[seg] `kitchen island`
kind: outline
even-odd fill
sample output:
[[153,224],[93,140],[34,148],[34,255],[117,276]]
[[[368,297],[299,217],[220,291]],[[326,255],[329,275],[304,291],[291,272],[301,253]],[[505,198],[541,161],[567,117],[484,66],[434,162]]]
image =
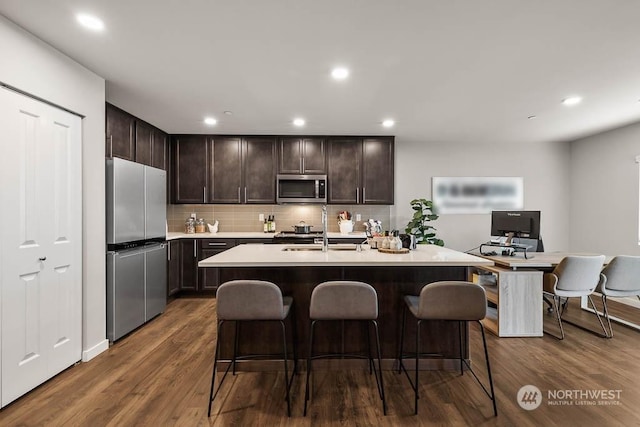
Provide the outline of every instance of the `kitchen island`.
[[[363,244],[359,252],[356,245],[330,245],[328,251],[322,253],[320,245],[289,245],[243,244],[198,262],[199,268],[219,268],[221,282],[240,279],[255,279],[271,281],[279,286],[285,295],[291,295],[294,299],[297,322],[299,358],[305,358],[308,352],[309,304],[312,289],[321,282],[332,280],[356,280],[371,284],[378,292],[380,337],[383,357],[389,367],[396,356],[403,305],[403,296],[408,294],[417,295],[425,284],[441,280],[467,280],[468,267],[493,266],[493,261],[434,245],[418,245],[417,249],[405,254],[394,254],[382,253]],[[440,358],[430,360],[426,368],[456,368],[455,359],[459,353],[457,326],[448,322],[432,321],[422,328],[429,352],[441,354]],[[340,332],[341,322],[324,324],[316,333],[317,351],[335,353],[343,351],[352,352],[366,349],[366,332],[358,323],[345,322],[343,339]],[[243,325],[240,352],[278,353],[280,347],[279,328],[262,322]],[[222,354],[228,357],[231,351],[231,345],[224,345]],[[408,334],[415,334],[414,322],[408,322]],[[411,351],[411,344],[415,340],[407,340],[407,350]],[[468,348],[462,350],[468,356]]]

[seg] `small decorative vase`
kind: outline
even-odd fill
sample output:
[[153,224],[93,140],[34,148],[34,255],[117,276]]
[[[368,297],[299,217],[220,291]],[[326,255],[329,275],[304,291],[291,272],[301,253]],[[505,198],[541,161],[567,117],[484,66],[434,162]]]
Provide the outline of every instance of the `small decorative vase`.
[[354,224],[352,220],[340,220],[339,223],[340,233],[343,234],[348,234],[352,232],[353,230]]

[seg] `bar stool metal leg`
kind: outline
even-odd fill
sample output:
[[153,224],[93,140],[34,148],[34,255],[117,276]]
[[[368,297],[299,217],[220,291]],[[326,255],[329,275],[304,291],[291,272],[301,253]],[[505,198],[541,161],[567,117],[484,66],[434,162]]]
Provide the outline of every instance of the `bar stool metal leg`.
[[236,361],[238,353],[238,345],[240,329],[240,321],[236,320],[235,322],[234,347],[232,366],[233,366],[232,373],[234,375],[236,375]]
[[217,390],[215,388],[215,378],[217,370],[217,366],[219,358],[221,337],[222,335],[222,327],[225,321],[221,319],[218,323],[216,343],[215,353],[214,358],[214,364],[213,368],[208,411],[208,418],[211,414],[212,403],[219,392],[226,377],[231,367],[231,364],[227,366],[223,375],[219,382]]
[[[383,406],[383,414],[386,415],[387,413],[387,409],[385,393],[384,389],[383,374],[381,363],[381,352],[378,323],[374,320],[371,320],[375,330],[376,338],[377,353],[378,363],[378,371],[376,376],[376,380],[378,388],[379,394],[381,398]],[[377,380],[379,376],[379,381]],[[375,372],[375,364],[374,367]]]
[[419,395],[418,391],[419,385],[419,365],[420,343],[420,332],[421,320],[417,320],[416,341],[415,366],[415,381],[414,385],[415,399],[415,405],[414,414],[417,415],[418,413],[418,403]]
[[483,342],[485,356],[488,376],[490,388],[490,396],[489,396],[492,401],[494,413],[494,416],[497,416],[497,410],[496,401],[493,382],[488,352],[484,327],[482,323],[479,321]]
[[369,359],[369,364],[370,376],[372,373],[374,368],[373,363],[373,357],[371,349],[370,329],[368,323],[363,323],[366,329],[367,336],[367,340]]
[[307,406],[309,399],[309,388],[310,376],[312,367],[313,349],[313,343],[314,329],[316,321],[315,320],[311,322],[310,329],[309,353],[307,360],[307,368],[306,366],[307,372],[306,381],[305,394],[304,409],[303,416],[306,416],[307,412]]
[[403,367],[403,353],[404,335],[405,331],[406,313],[406,304],[403,309],[401,328],[400,341],[398,355],[398,374],[400,374]]
[[462,321],[458,321],[459,346],[460,369],[461,376],[462,375],[464,375],[463,364],[463,337],[462,326],[463,322]]
[[288,372],[288,365],[287,361],[288,357],[287,347],[286,330],[285,324],[283,320],[280,321],[282,330],[283,344],[283,352],[284,368],[285,372],[284,377],[284,381],[286,394],[287,408],[287,412],[289,418],[291,415],[290,388],[290,384]]

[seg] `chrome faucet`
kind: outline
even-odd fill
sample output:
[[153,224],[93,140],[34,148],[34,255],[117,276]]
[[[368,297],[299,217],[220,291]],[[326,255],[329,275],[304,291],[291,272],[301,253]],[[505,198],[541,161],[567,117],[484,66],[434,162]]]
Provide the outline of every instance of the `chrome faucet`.
[[327,229],[328,225],[327,212],[327,206],[323,204],[322,209],[322,251],[327,253],[328,249],[328,242]]

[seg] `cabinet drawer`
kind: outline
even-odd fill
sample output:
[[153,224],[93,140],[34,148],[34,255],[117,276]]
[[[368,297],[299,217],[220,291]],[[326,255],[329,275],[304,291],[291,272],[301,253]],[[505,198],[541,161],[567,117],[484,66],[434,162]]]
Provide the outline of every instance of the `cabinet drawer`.
[[201,250],[209,249],[224,250],[229,249],[236,246],[236,239],[201,239],[199,241]]

